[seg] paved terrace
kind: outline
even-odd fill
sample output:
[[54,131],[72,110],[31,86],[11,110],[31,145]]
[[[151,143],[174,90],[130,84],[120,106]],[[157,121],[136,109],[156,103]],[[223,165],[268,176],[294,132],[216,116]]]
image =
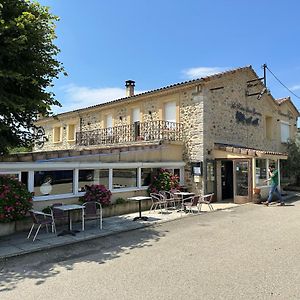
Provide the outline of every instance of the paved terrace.
[[[239,205],[232,203],[212,203],[214,210],[210,212],[209,208],[205,205],[203,205],[200,214],[190,213],[179,212],[171,209],[166,211],[164,209],[162,215],[158,209],[155,212],[143,211],[142,215],[150,218],[146,221],[138,220],[133,222],[133,218],[139,214],[135,213],[125,215],[103,218],[103,229],[100,231],[98,221],[89,220],[85,222],[85,231],[81,231],[74,236],[69,235],[63,236],[58,236],[50,232],[46,233],[44,226],[40,231],[35,241],[33,243],[31,239],[27,240],[27,236],[29,231],[16,233],[8,236],[0,237],[0,259],[10,257],[16,256],[71,244],[115,234],[126,231],[129,231],[150,226],[154,226],[165,222],[169,222],[177,219],[195,216],[201,217],[201,215],[208,213],[213,213],[219,210],[233,209]],[[283,199],[287,200],[298,195],[297,193],[290,193]],[[73,229],[81,230],[81,222],[73,224]],[[58,234],[69,225],[65,225],[57,228]],[[249,206],[253,204],[245,204]]]

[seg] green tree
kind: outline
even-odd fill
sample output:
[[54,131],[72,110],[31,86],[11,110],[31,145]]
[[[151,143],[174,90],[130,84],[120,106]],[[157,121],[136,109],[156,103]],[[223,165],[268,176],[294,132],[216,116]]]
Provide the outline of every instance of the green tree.
[[7,153],[9,148],[18,147],[30,147],[35,137],[35,128],[34,123],[37,119],[39,115],[46,116],[51,114],[51,106],[56,105],[61,106],[53,93],[47,90],[48,87],[53,86],[52,82],[64,69],[61,63],[56,58],[60,50],[52,42],[56,38],[55,31],[55,24],[59,18],[50,13],[48,7],[42,6],[38,3],[27,0],[0,0],[0,154]]
[[286,163],[286,167],[287,175],[295,179],[297,185],[299,185],[300,183],[300,149],[298,145],[295,141],[290,141],[287,146],[288,152],[288,158]]

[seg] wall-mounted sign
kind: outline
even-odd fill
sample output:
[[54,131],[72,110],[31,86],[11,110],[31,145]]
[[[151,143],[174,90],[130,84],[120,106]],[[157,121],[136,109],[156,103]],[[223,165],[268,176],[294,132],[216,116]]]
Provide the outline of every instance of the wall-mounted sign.
[[43,148],[45,142],[49,140],[48,139],[45,135],[45,132],[43,127],[38,127],[36,130],[36,138],[35,143],[36,147],[40,149]]
[[255,108],[243,107],[240,103],[232,102],[231,107],[231,108],[235,109],[239,109],[238,110],[243,112],[246,113],[252,114],[253,116],[258,115],[258,116],[262,116],[262,114],[258,112],[257,112]]
[[258,126],[259,124],[259,118],[253,118],[253,116],[246,116],[243,112],[237,111],[236,112],[236,119],[237,123],[240,123],[248,125]]

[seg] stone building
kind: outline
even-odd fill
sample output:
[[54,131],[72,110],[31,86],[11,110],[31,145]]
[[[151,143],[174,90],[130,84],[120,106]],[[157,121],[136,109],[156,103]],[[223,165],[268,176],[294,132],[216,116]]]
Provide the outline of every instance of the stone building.
[[[179,175],[181,184],[198,194],[214,193],[217,201],[225,199],[239,203],[251,201],[255,187],[259,187],[264,197],[269,189],[264,181],[268,178],[267,169],[270,162],[280,168],[280,161],[286,159],[286,144],[289,139],[293,139],[297,131],[297,120],[299,113],[290,98],[274,99],[250,65],[210,76],[176,84],[139,94],[134,94],[135,81],[126,81],[126,97],[90,107],[60,114],[50,118],[41,118],[38,122],[40,138],[38,139],[33,153],[9,157],[0,164],[0,171],[15,172],[28,183],[29,189],[35,192],[36,201],[53,200],[68,196],[70,199],[82,195],[82,186],[87,182],[99,182],[105,184],[112,190],[114,197],[145,193],[150,175],[158,168],[166,168]],[[45,192],[45,179],[56,176],[57,181],[68,183],[62,191],[55,184]],[[13,168],[9,161],[19,161]]]

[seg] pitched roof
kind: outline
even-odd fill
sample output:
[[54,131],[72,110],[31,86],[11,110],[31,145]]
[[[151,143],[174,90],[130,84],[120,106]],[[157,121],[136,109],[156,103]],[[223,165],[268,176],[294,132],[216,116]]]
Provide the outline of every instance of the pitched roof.
[[181,82],[173,84],[156,89],[148,91],[138,94],[131,96],[121,98],[94,105],[79,109],[58,114],[55,116],[60,116],[76,112],[81,112],[85,110],[94,108],[98,107],[102,107],[107,105],[116,103],[126,101],[133,99],[135,99],[142,96],[151,94],[162,91],[169,90],[174,88],[187,86],[190,85],[197,83],[204,82],[222,77],[223,76],[235,73],[241,71],[248,70],[252,71],[253,75],[258,78],[257,74],[256,74],[251,65],[241,67],[221,72],[207,76],[196,79]]
[[300,114],[298,110],[294,104],[289,96],[287,97],[275,99],[275,101],[279,106],[284,103],[287,102],[289,102],[293,107],[298,114],[299,117]]

